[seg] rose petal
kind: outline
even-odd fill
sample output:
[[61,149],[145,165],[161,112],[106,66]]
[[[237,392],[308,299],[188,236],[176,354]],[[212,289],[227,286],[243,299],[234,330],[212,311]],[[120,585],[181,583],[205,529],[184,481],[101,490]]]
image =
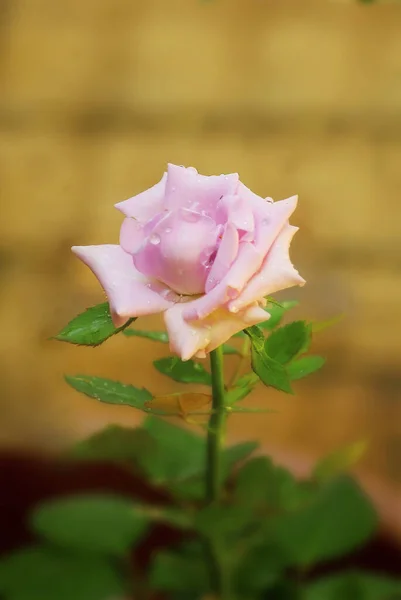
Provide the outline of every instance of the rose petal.
[[238,185],[238,174],[234,174],[214,176],[207,176],[199,175],[195,169],[191,168],[187,168],[169,164],[167,172],[166,193],[166,208],[174,209],[181,208],[189,208],[198,212],[206,213],[213,217],[216,211],[217,205],[222,196],[234,194]]
[[[258,215],[255,221],[255,242],[240,242],[238,255],[225,277],[207,294],[194,301],[184,312],[184,318],[188,320],[202,319],[222,305],[239,295],[253,276],[260,268],[269,250],[277,236],[287,223],[289,218],[296,207],[297,197],[295,196],[288,199],[271,204],[266,202],[263,206],[263,213]],[[234,303],[230,303],[231,309],[237,305]]]
[[132,254],[139,250],[141,245],[145,239],[145,233],[143,225],[138,221],[131,218],[126,218],[123,222],[120,231],[120,244],[124,251],[128,253]]
[[168,332],[171,350],[180,356],[182,360],[188,360],[195,355],[202,357],[207,353],[224,343],[236,333],[251,325],[266,321],[266,312],[258,306],[254,305],[234,314],[223,308],[217,310],[206,319],[188,323],[182,315],[186,304],[177,304],[164,313],[165,322]]
[[289,247],[292,239],[298,228],[286,224],[276,239],[261,268],[253,277],[239,296],[234,300],[229,303],[229,310],[239,310],[253,302],[263,297],[288,288],[297,285],[301,286],[305,284],[305,280],[301,277],[296,269],[292,265],[289,255]]
[[142,222],[145,222],[155,216],[160,212],[163,211],[167,175],[165,172],[162,179],[152,187],[124,201],[118,203],[114,206],[128,217],[132,217]]
[[219,247],[214,261],[206,281],[205,290],[207,293],[220,282],[227,273],[237,255],[239,244],[239,237],[237,229],[233,223],[228,223],[226,227]]
[[254,229],[254,218],[251,205],[238,195],[232,195],[230,196],[224,196],[218,203],[216,211],[216,222],[224,224],[228,222],[233,223],[238,230],[246,232],[252,232]]
[[92,271],[98,279],[106,294],[109,302],[114,325],[118,327],[125,323],[130,317],[134,317],[161,312],[172,306],[177,297],[171,297],[171,302],[167,298],[170,292],[167,287],[152,281],[137,271],[133,263],[133,258],[117,245],[100,245],[98,246],[76,246],[71,249]]
[[206,251],[210,254],[216,247],[218,231],[215,223],[211,218],[187,209],[178,209],[170,213],[161,221],[156,226],[134,257],[134,261],[138,270],[146,276],[155,278],[163,282],[178,293],[191,295],[204,293],[206,279],[208,272],[208,255]]

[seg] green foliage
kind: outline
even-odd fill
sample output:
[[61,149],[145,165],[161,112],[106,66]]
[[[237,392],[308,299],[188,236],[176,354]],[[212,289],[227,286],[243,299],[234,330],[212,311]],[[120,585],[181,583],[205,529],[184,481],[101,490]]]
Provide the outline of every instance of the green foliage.
[[155,440],[148,432],[141,428],[126,428],[116,425],[112,425],[86,439],[80,442],[70,451],[69,455],[74,459],[88,461],[106,461],[120,464],[137,465],[138,459],[148,456],[152,457],[155,449]]
[[144,388],[136,388],[135,386],[97,377],[80,375],[74,376],[66,376],[65,379],[68,384],[76,390],[90,397],[105,403],[123,405],[133,407],[142,410],[147,410],[146,403],[152,399],[152,394]]
[[256,384],[260,381],[259,377],[255,372],[251,372],[238,379],[235,386],[227,391],[225,399],[226,406],[231,407],[242,400],[252,392]]
[[130,319],[121,327],[115,328],[112,321],[109,308],[109,304],[106,302],[87,309],[86,311],[80,314],[68,323],[66,327],[59,332],[55,339],[77,345],[98,346],[112,336],[122,331],[132,323],[135,319]]
[[31,517],[32,529],[41,535],[48,541],[60,547],[85,553],[90,552],[98,554],[122,556],[139,540],[146,530],[148,523],[148,519],[142,512],[135,509],[130,500],[117,496],[92,494],[75,496],[49,501],[39,506],[33,513]]
[[125,588],[122,573],[102,556],[80,555],[74,555],[53,549],[40,546],[21,550],[1,559],[0,564],[0,594],[8,600],[108,600],[125,595]]
[[321,368],[325,364],[325,360],[323,357],[315,355],[307,355],[309,356],[304,356],[299,359],[295,360],[288,365],[286,370],[289,377],[291,381],[301,379],[315,372]]
[[270,314],[270,318],[266,321],[260,324],[260,328],[261,327],[266,330],[271,331],[280,324],[287,311],[296,306],[300,303],[297,301],[284,301],[279,304],[276,304],[272,306],[267,306],[265,310]]
[[234,491],[234,496],[236,503],[247,506],[265,513],[270,511],[291,510],[299,506],[301,502],[305,501],[306,495],[305,485],[297,482],[290,472],[283,468],[275,465],[268,457],[256,457],[246,462],[240,470],[238,474]]
[[303,349],[308,347],[310,338],[310,328],[305,321],[295,321],[273,331],[266,340],[264,347],[266,353],[271,358],[283,365],[288,363],[300,353]]
[[373,533],[377,524],[376,514],[367,498],[353,480],[347,477],[341,477],[320,489],[315,498],[304,506],[296,510],[271,519],[268,528],[268,537],[288,555],[289,564],[307,567],[322,561],[336,558],[350,552],[365,542]]
[[251,364],[254,371],[265,385],[290,394],[294,394],[290,383],[290,379],[284,366],[280,363],[272,358],[265,352],[264,348],[258,349],[253,343],[251,351]]
[[401,580],[398,580],[378,574],[366,573],[358,571],[352,571],[338,574],[323,578],[312,583],[307,586],[302,596],[302,600],[396,600],[401,598]]
[[158,371],[163,374],[178,382],[187,383],[194,383],[207,385],[211,385],[211,378],[210,373],[206,371],[202,365],[192,360],[182,361],[176,357],[167,357],[153,361],[153,364]]
[[177,552],[162,552],[156,555],[153,562],[150,574],[150,581],[153,589],[160,591],[173,592],[181,592],[189,595],[190,598],[194,599],[209,591],[209,575],[204,558],[203,554],[192,550],[191,546],[187,546],[181,553]]
[[316,465],[313,472],[313,478],[320,481],[325,481],[333,478],[346,471],[357,463],[365,453],[367,448],[367,445],[365,441],[359,441],[341,448],[321,459]]

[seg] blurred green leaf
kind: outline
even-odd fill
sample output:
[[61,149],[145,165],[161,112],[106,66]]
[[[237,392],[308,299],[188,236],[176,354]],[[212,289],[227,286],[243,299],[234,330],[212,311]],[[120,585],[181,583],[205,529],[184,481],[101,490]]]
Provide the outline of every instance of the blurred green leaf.
[[152,394],[144,388],[137,388],[129,384],[123,384],[119,382],[92,376],[80,375],[74,376],[66,376],[65,379],[68,384],[76,390],[90,397],[105,403],[123,405],[133,407],[142,410],[147,410],[145,403],[152,399]]
[[265,351],[269,357],[281,364],[285,365],[300,353],[299,352],[307,346],[310,338],[310,331],[306,321],[295,321],[277,329],[270,334],[266,340],[265,345]]
[[163,331],[152,331],[132,329],[124,329],[124,335],[128,337],[139,337],[144,338],[163,343],[168,343],[169,339],[167,333]]
[[211,385],[211,376],[200,363],[191,360],[183,361],[174,357],[166,357],[154,361],[153,364],[158,371],[163,374],[178,382],[187,383],[195,383],[207,385]]
[[195,527],[201,535],[211,540],[222,548],[241,538],[245,530],[247,530],[251,527],[258,527],[258,521],[251,508],[246,506],[224,505],[219,505],[213,504],[199,510],[194,516]]
[[254,509],[260,509],[272,511],[292,510],[297,507],[303,502],[310,499],[306,496],[302,483],[296,481],[292,474],[284,468],[277,466],[267,457],[255,457],[245,463],[243,467],[239,470],[234,491],[234,498],[237,503],[243,505],[248,506]]
[[341,556],[353,550],[365,542],[374,532],[377,525],[377,519],[376,514],[370,502],[366,496],[352,479],[347,477],[342,477],[331,482],[320,490],[312,502],[299,509],[272,519],[268,525],[267,536],[286,552],[289,558],[289,564],[307,567],[316,563]]
[[109,304],[106,302],[87,309],[86,311],[80,314],[68,323],[66,327],[59,332],[53,339],[79,345],[94,346],[98,346],[112,336],[122,331],[133,322],[135,318],[129,319],[122,327],[116,328],[114,327],[110,313]]
[[1,559],[0,564],[0,594],[9,600],[109,600],[113,598],[121,597],[126,594],[122,573],[104,558],[95,556],[66,554],[53,549],[42,547],[35,547],[18,551]]
[[337,450],[321,459],[316,465],[313,472],[312,477],[319,481],[325,481],[337,476],[355,465],[364,455],[367,449],[367,443],[364,441],[358,441]]
[[396,579],[380,574],[366,573],[358,571],[352,571],[344,573],[338,574],[322,578],[306,586],[301,600],[396,600],[401,598],[401,579]]
[[176,481],[184,479],[200,473],[204,470],[206,444],[204,438],[188,430],[170,423],[164,420],[154,417],[150,417],[145,420],[143,427],[151,436],[154,440],[157,447],[156,455],[149,465],[149,475],[154,482],[161,483]]
[[194,599],[199,598],[209,590],[209,575],[206,563],[202,555],[198,556],[194,555],[190,552],[180,554],[171,552],[159,552],[154,558],[149,577],[151,588],[158,591],[177,592],[182,592],[189,595],[188,598]]
[[270,314],[270,319],[260,324],[259,326],[266,330],[271,331],[280,324],[286,312],[300,303],[297,301],[283,301],[278,305],[268,306],[264,309]]
[[291,381],[301,379],[317,371],[324,365],[326,361],[323,357],[315,355],[309,355],[293,361],[287,367],[287,372]]
[[104,461],[135,465],[138,461],[146,457],[152,458],[155,452],[156,443],[150,434],[145,430],[138,428],[126,428],[116,425],[112,425],[80,442],[69,453],[72,458],[83,460]]
[[35,509],[30,519],[32,529],[49,541],[58,546],[81,552],[91,552],[99,554],[122,556],[139,540],[147,528],[148,520],[142,512],[135,510],[132,501],[125,498],[111,495],[95,494],[86,494],[47,501]]
[[[285,556],[280,555],[276,547],[272,546],[265,542],[265,545],[260,545],[252,546],[241,553],[240,561],[235,573],[235,589],[239,591],[238,597],[243,598],[261,598],[260,594],[263,593],[263,597],[273,598],[275,596],[266,591],[280,579],[286,567],[286,561]],[[284,600],[288,600],[287,596]]]

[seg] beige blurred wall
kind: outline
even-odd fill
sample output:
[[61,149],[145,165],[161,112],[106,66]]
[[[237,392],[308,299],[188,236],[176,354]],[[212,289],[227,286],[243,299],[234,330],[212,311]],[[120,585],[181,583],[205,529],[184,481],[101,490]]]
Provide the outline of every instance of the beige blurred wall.
[[315,455],[360,438],[371,443],[363,466],[396,487],[401,484],[401,402],[400,398],[401,242],[401,4],[366,5],[320,0],[87,0],[4,0],[0,4],[0,180],[1,191],[0,252],[0,355],[1,416],[0,437],[2,444],[34,444],[46,448],[59,447],[110,422],[133,424],[141,417],[135,411],[101,405],[66,388],[62,374],[81,372],[119,378],[161,392],[173,389],[171,383],[154,372],[149,359],[166,354],[167,348],[117,337],[99,349],[78,349],[47,340],[76,313],[102,299],[100,288],[92,276],[70,253],[70,245],[117,241],[121,215],[111,206],[158,181],[167,162],[196,166],[203,173],[239,172],[245,183],[258,193],[280,199],[298,192],[301,201],[294,222],[301,227],[293,246],[293,259],[309,285],[285,296],[303,301],[296,315],[324,319],[345,310],[347,319],[317,339],[314,350],[328,355],[328,365],[321,373],[298,385],[294,399],[261,389],[250,402],[275,408],[273,415],[232,419],[232,437],[258,436],[264,443]]

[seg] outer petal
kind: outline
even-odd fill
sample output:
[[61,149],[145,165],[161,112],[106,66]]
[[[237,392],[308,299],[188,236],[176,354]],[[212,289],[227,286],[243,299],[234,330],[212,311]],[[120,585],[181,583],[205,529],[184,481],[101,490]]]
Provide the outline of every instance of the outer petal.
[[227,309],[221,308],[217,310],[206,319],[188,323],[183,317],[184,304],[177,304],[163,313],[169,337],[171,350],[180,356],[182,360],[187,360],[196,355],[203,357],[204,355],[225,342],[236,333],[251,325],[266,321],[267,313],[256,304],[242,311],[235,314],[230,313]]
[[289,255],[289,247],[292,239],[298,228],[288,225],[283,228],[283,229],[275,241],[262,266],[258,273],[254,275],[240,295],[234,300],[229,303],[229,309],[235,311],[239,310],[253,302],[259,300],[265,296],[296,285],[304,285],[305,281],[299,274],[292,264]]
[[120,231],[120,245],[124,251],[130,254],[133,254],[138,251],[145,239],[145,233],[143,225],[138,221],[134,219],[130,218],[126,218],[123,222]]
[[132,217],[142,222],[145,222],[152,218],[162,211],[164,207],[164,200],[167,175],[165,172],[161,180],[161,181],[156,184],[147,190],[127,200],[118,203],[114,206],[128,217]]
[[172,209],[183,208],[187,208],[199,212],[203,212],[213,217],[219,201],[223,196],[235,194],[236,189],[239,181],[238,174],[234,174],[214,176],[205,176],[198,174],[196,170],[192,168],[187,168],[169,164],[168,166],[166,188],[166,208]]
[[161,312],[172,306],[177,297],[166,287],[145,277],[136,270],[131,256],[123,251],[119,245],[100,245],[98,246],[76,246],[71,249],[92,271],[98,279],[108,298],[114,325],[118,327],[125,323],[128,318]]

